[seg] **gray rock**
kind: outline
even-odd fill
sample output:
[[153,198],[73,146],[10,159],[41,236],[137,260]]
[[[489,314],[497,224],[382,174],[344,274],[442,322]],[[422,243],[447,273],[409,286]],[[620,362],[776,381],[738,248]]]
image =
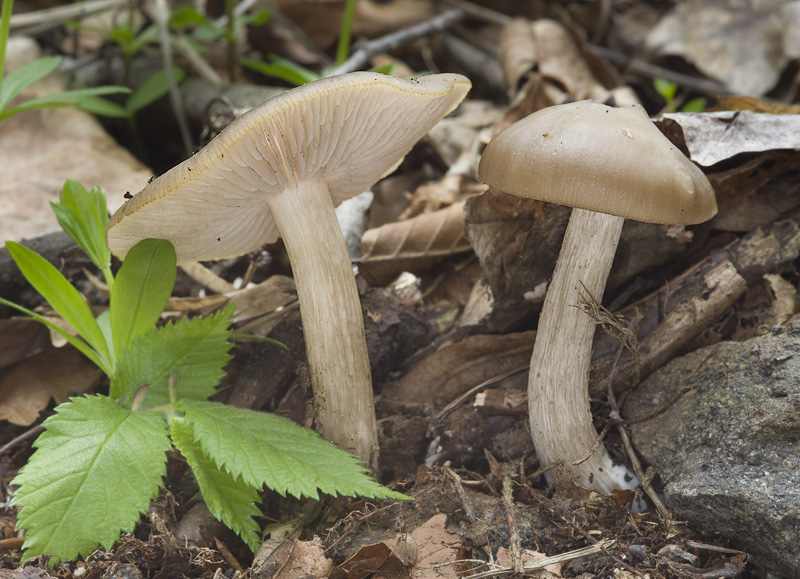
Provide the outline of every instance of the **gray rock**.
[[687,521],[691,528],[709,537],[720,535],[730,538],[767,568],[785,577],[800,577],[800,407],[800,323],[794,323],[771,334],[739,343],[727,342],[708,347],[675,360],[649,377],[634,391],[625,404],[624,414],[627,419],[640,419],[668,406],[666,411],[632,428],[634,444],[643,457],[657,469],[663,482],[667,504],[676,519]]

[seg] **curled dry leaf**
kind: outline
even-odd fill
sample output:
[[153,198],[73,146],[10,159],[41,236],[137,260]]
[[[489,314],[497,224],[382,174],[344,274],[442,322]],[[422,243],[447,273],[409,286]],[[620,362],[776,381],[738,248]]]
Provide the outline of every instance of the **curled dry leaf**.
[[537,59],[536,43],[530,21],[523,18],[515,18],[504,27],[498,40],[497,57],[500,64],[506,89],[511,92],[518,90],[521,79],[535,68]]
[[70,346],[60,348],[49,348],[13,366],[0,381],[0,420],[7,420],[13,424],[27,426],[36,421],[40,412],[46,408],[52,398],[58,403],[65,402],[69,394],[78,394],[87,391],[99,377],[99,371],[85,360],[79,352]]
[[443,259],[472,249],[464,236],[464,218],[463,211],[464,203],[460,202],[438,211],[419,215],[410,219],[389,224],[364,232],[361,248],[362,257],[358,262],[361,273],[372,285],[386,285],[404,271],[417,273],[428,269]]
[[498,47],[498,57],[508,91],[517,92],[525,76],[535,70],[543,82],[525,85],[535,92],[541,91],[546,95],[545,102],[538,101],[540,106],[563,103],[566,99],[577,100],[589,99],[599,102],[605,102],[613,95],[622,99],[626,105],[632,93],[617,93],[616,88],[622,83],[613,69],[583,49],[582,44],[561,24],[551,19],[540,19],[532,22],[517,18],[506,25],[501,34]]
[[384,393],[388,398],[401,402],[431,402],[438,405],[449,403],[472,388],[491,378],[505,374],[529,362],[536,332],[528,331],[523,333],[475,335],[458,340],[448,341],[428,356],[418,362],[396,383],[384,386]]

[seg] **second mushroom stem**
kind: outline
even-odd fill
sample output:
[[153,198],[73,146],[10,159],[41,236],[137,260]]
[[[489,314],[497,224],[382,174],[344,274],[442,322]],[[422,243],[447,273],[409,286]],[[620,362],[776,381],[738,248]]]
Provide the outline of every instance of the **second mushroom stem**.
[[323,182],[297,183],[302,192],[287,190],[270,197],[268,203],[286,246],[295,279],[298,294],[316,414],[324,438],[357,455],[377,473],[379,454],[370,365],[367,351],[361,307],[352,266],[327,187]]
[[[577,306],[579,294],[583,289],[597,300],[601,300],[614,257],[624,218],[574,208],[570,219],[551,283],[548,289],[540,318],[530,366],[528,397],[530,423],[533,440],[541,466],[546,466],[563,458],[565,466],[583,486],[607,492],[626,486],[624,480],[627,468],[614,466],[602,442],[595,448],[598,435],[593,425],[588,390],[588,382],[595,322]],[[572,463],[588,455],[587,459],[576,465]]]

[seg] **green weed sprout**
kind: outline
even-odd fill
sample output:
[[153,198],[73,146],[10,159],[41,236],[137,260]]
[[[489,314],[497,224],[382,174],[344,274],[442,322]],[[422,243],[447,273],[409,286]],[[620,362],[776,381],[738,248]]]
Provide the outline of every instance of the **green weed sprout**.
[[0,121],[19,113],[43,108],[66,107],[80,105],[82,101],[91,96],[124,93],[129,92],[128,88],[117,86],[96,87],[69,91],[38,97],[11,106],[11,102],[27,87],[46,76],[58,68],[61,61],[61,56],[54,56],[39,58],[18,68],[4,76],[4,69],[6,50],[10,29],[10,20],[13,9],[13,0],[3,0],[0,15]]
[[[653,85],[656,91],[665,101],[668,113],[672,113],[676,112],[675,98],[676,96],[678,85],[663,78],[658,77],[653,80]],[[702,112],[706,107],[707,99],[703,97],[698,97],[690,100],[681,107],[681,112]]]
[[[356,5],[356,0],[347,0],[342,22],[336,55],[335,66],[325,69],[319,74],[290,60],[274,54],[268,54],[268,62],[246,59],[242,60],[242,65],[266,76],[279,79],[297,86],[318,80],[327,76],[337,67],[341,66],[347,59],[349,54],[352,28]],[[392,74],[396,68],[392,63],[372,70],[384,74]]]
[[43,424],[45,431],[34,443],[36,450],[11,484],[18,486],[11,503],[20,508],[17,527],[26,530],[23,547],[25,559],[50,554],[50,564],[87,555],[99,546],[110,549],[123,532],[130,532],[160,490],[166,471],[166,453],[174,446],[187,459],[210,512],[237,533],[254,553],[260,546],[258,492],[265,486],[283,495],[318,498],[320,493],[399,499],[409,498],[382,486],[368,476],[358,458],[323,440],[320,436],[280,416],[209,402],[230,358],[232,304],[210,316],[155,326],[176,282],[176,256],[171,242],[147,238],[132,248],[115,277],[111,270],[111,257],[104,239],[108,220],[105,193],[97,187],[90,192],[74,180],[66,182],[59,202],[52,204],[59,223],[104,274],[110,293],[109,309],[96,318],[81,295],[53,265],[21,244],[8,241],[6,247],[29,282],[74,329],[77,337],[36,313],[0,297],[0,303],[32,316],[63,336],[107,374],[110,381],[110,395],[85,395],[61,404]]

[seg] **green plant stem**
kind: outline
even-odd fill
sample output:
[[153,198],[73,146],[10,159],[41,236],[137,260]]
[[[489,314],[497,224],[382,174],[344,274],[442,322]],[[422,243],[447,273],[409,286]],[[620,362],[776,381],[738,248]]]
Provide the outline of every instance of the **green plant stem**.
[[13,9],[13,0],[2,0],[2,11],[0,14],[0,90],[2,90],[2,86],[4,74],[4,68],[7,42],[8,40],[10,28],[10,20]]
[[227,21],[227,64],[229,79],[231,83],[235,83],[236,69],[236,38],[234,18],[234,11],[236,0],[225,0],[225,6]]
[[341,31],[337,48],[336,66],[339,66],[347,60],[349,54],[351,37],[352,24],[354,17],[357,0],[347,0]]
[[[131,67],[133,54],[129,49],[129,47],[124,47],[123,50],[124,72],[124,83],[128,88],[132,88],[131,77]],[[127,22],[128,30],[131,39],[135,38],[136,31],[135,14],[135,0],[129,0],[128,5],[128,18]]]
[[110,264],[101,268],[108,290],[109,294],[113,293],[114,279],[113,274],[111,270]]

